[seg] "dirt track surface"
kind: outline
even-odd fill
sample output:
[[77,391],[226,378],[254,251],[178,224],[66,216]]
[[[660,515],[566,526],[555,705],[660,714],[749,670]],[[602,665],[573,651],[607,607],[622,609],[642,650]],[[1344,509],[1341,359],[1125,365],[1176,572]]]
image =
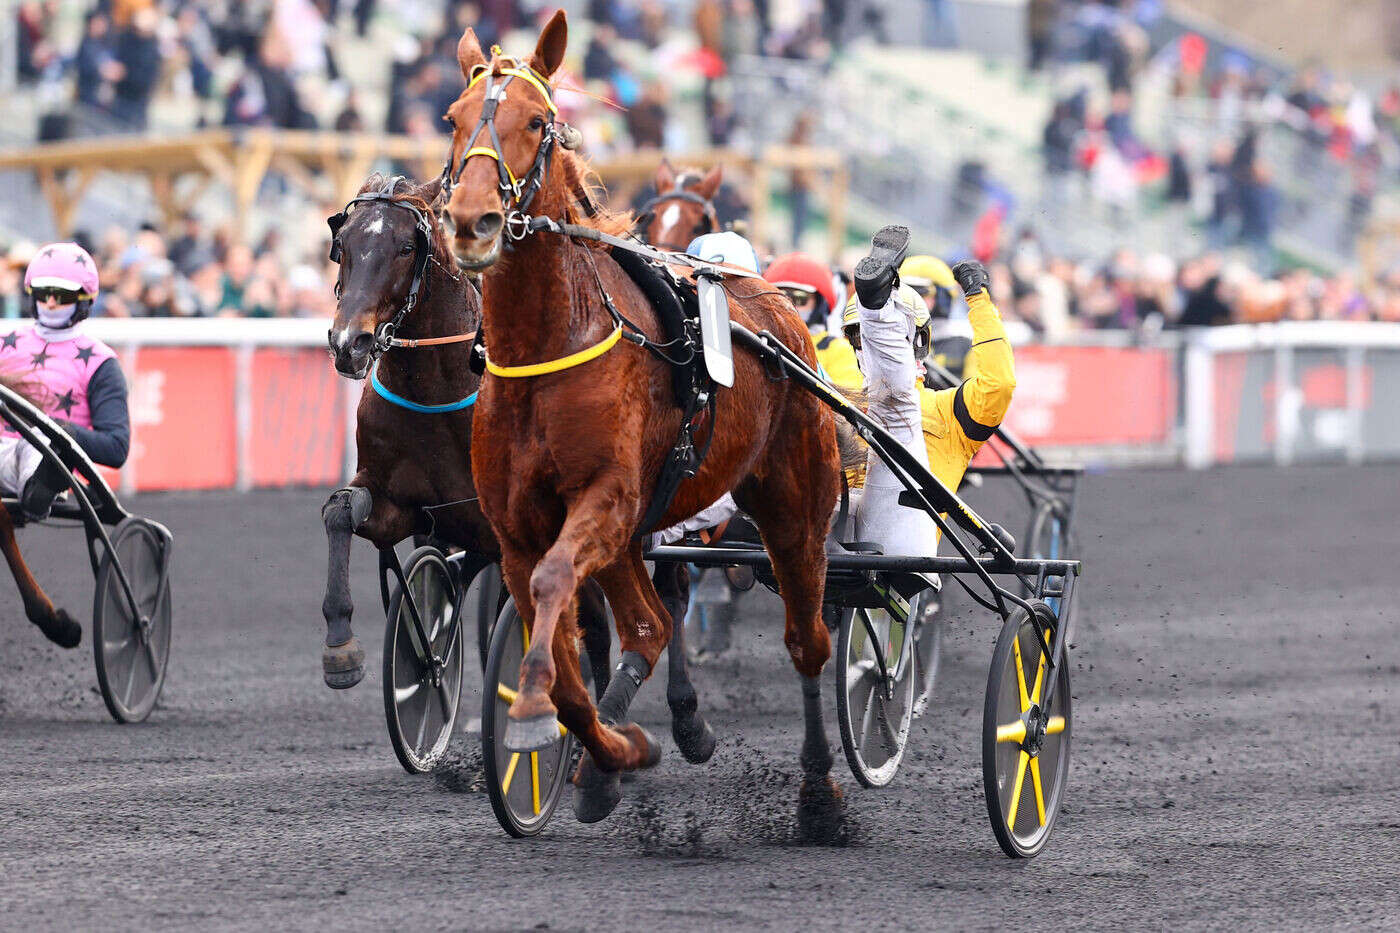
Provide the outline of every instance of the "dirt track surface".
[[[372,550],[356,544],[356,630],[371,652],[369,677],[353,692],[329,692],[318,671],[324,555],[318,493],[144,497],[131,504],[176,532],[175,639],[164,701],[144,726],[111,724],[95,686],[88,632],[73,653],[49,645],[7,596],[0,642],[0,928],[335,927],[523,928],[882,927],[1290,927],[1400,925],[1400,633],[1394,468],[1117,473],[1086,478],[1079,524],[1085,570],[1073,663],[1075,734],[1068,801],[1049,849],[1032,863],[1012,863],[998,852],[983,809],[979,749],[982,691],[996,627],[986,615],[955,606],[935,708],[914,726],[910,753],[893,787],[871,792],[854,785],[838,749],[835,774],[847,792],[854,843],[841,849],[791,846],[801,695],[783,649],[777,599],[750,593],[735,657],[698,669],[696,686],[721,744],[709,766],[687,766],[670,744],[662,682],[644,685],[635,715],[668,745],[661,767],[624,786],[625,800],[607,823],[581,826],[564,801],[543,837],[511,841],[496,826],[485,794],[471,791],[470,734],[457,737],[454,763],[438,778],[406,776],[387,743],[379,689],[380,616]],[[35,528],[20,537],[42,581],[61,604],[89,618],[91,586],[79,532]],[[1023,524],[1021,505],[987,491],[974,500]],[[477,679],[464,694],[462,722],[478,713]]]

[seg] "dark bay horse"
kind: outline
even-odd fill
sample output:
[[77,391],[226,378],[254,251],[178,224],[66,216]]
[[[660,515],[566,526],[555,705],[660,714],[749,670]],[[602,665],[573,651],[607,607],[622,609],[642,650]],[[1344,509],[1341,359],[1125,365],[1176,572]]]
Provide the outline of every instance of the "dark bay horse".
[[[459,267],[482,275],[483,325],[490,363],[480,390],[473,429],[472,464],[482,507],[501,545],[504,577],[533,633],[504,741],[511,750],[538,749],[552,742],[562,721],[588,750],[576,776],[576,810],[583,819],[602,819],[618,802],[616,772],[654,765],[660,748],[638,725],[624,722],[627,706],[672,636],[672,622],[646,573],[636,534],[660,470],[678,435],[681,414],[674,402],[670,367],[630,341],[619,342],[620,327],[603,296],[654,341],[661,325],[644,295],[607,253],[580,240],[525,231],[525,211],[616,233],[631,228],[630,219],[595,210],[585,219],[575,193],[586,188],[587,165],[567,149],[577,134],[557,124],[549,80],[566,52],[566,20],[561,10],[548,22],[529,61],[484,56],[470,28],[458,44],[458,59],[468,87],[447,111],[455,132],[446,172],[451,191],[443,215]],[[698,430],[714,436],[699,474],[682,483],[660,525],[672,524],[730,492],[760,528],[786,608],[785,643],[802,680],[807,727],[802,753],[804,814],[830,816],[837,804],[821,713],[819,677],[831,649],[820,615],[826,560],[823,544],[840,486],[835,416],[790,381],[773,381],[757,357],[738,353],[734,388],[719,391],[716,417]],[[612,606],[624,654],[620,670],[596,709],[580,679],[572,608],[580,584],[590,575],[601,583]],[[730,292],[731,316],[752,331],[769,331],[814,367],[817,361],[805,327],[784,298],[766,283],[746,278]]]
[[[411,535],[427,535],[470,552],[480,565],[500,560],[500,547],[477,502],[470,461],[473,404],[462,404],[476,394],[480,380],[468,368],[469,340],[417,344],[413,342],[474,335],[481,319],[480,296],[456,268],[433,209],[439,194],[439,180],[419,187],[400,177],[389,179],[377,174],[368,179],[349,213],[335,224],[339,304],[328,338],[336,370],[349,378],[364,379],[372,372],[385,393],[366,386],[357,411],[357,473],[348,485],[332,495],[322,510],[329,543],[328,578],[323,611],[328,629],[322,669],[328,686],[344,689],[363,678],[365,653],[350,629],[353,609],[349,586],[349,544],[355,534],[384,549]],[[668,695],[673,714],[673,734],[684,757],[695,762],[707,760],[714,750],[714,735],[698,713],[681,643],[671,650]],[[581,589],[580,624],[597,686],[604,689],[609,677],[610,638],[600,589],[595,585]],[[683,617],[686,605],[684,577],[659,572],[669,611]],[[385,325],[399,317],[394,346],[384,352],[376,341]],[[421,281],[415,290],[414,278],[421,266]],[[399,314],[414,295],[409,313]],[[418,224],[428,227],[419,240]],[[426,263],[417,259],[427,249]]]
[[716,166],[707,173],[687,169],[677,174],[667,161],[663,160],[655,176],[656,195],[642,209],[643,235],[647,242],[664,249],[684,251],[695,238],[704,234],[718,232],[720,228],[713,202],[722,182],[723,166]]

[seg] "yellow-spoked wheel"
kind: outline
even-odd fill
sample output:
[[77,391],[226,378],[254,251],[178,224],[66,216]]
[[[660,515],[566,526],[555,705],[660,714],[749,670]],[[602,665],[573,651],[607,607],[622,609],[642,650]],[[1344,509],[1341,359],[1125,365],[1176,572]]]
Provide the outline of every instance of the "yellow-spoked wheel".
[[512,597],[503,607],[491,638],[483,681],[482,742],[488,794],[497,820],[509,835],[519,838],[538,834],[548,822],[571,776],[575,739],[561,727],[559,739],[547,748],[534,752],[514,752],[505,748],[504,741],[508,709],[515,699],[522,659],[529,646],[529,635]]
[[[1028,613],[1019,607],[1009,617],[998,638],[989,674],[983,720],[983,770],[987,809],[997,841],[1007,855],[1014,858],[1033,857],[1044,847],[1053,829],[1067,781],[1071,733],[1071,700],[1067,652],[1063,657],[1052,696],[1047,697],[1048,665]],[[1031,602],[1039,618],[1057,636],[1055,616],[1043,602]]]

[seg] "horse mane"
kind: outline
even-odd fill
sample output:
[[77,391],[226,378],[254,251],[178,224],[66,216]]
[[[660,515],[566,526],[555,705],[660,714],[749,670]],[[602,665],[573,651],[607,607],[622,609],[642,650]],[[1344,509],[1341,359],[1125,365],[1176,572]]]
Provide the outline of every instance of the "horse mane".
[[[606,195],[606,187],[586,159],[561,147],[556,150],[558,167],[570,194],[570,202],[566,210],[566,221],[615,236],[627,236],[635,226],[635,219],[630,211],[616,211],[603,207],[595,193]],[[577,192],[587,192],[594,200],[595,212],[591,217],[581,209],[575,196]],[[589,244],[601,247],[603,244]]]

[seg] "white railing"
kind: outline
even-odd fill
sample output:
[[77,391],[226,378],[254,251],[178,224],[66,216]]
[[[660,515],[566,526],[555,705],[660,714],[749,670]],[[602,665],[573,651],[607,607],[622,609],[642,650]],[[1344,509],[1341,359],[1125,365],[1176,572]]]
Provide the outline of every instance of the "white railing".
[[[1224,463],[1362,462],[1400,458],[1400,324],[1294,322],[1139,335],[1118,331],[1087,331],[1051,345],[1034,342],[1027,328],[1012,322],[1007,328],[1017,348],[1018,395],[1007,423],[1060,458],[1071,456],[1090,464],[1154,463],[1202,468]],[[365,384],[337,376],[323,355],[328,319],[146,319],[90,321],[88,332],[117,348],[132,385],[134,456],[119,478],[122,490],[329,484],[354,475],[356,408]],[[177,348],[222,348],[228,352],[191,361]],[[214,462],[195,463],[204,448],[224,451]]]

